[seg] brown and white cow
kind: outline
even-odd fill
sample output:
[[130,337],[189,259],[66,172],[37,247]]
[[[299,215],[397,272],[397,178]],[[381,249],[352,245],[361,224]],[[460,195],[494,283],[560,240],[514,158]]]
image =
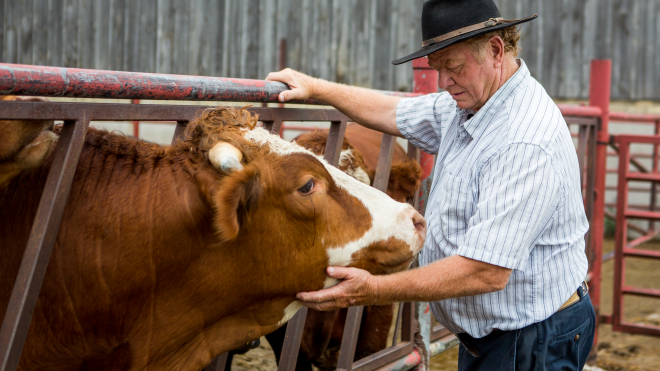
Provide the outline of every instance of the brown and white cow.
[[[257,119],[244,109],[209,109],[187,127],[187,139],[173,146],[161,146],[90,128],[86,140],[20,361],[20,370],[200,370],[216,356],[278,329],[300,308],[294,294],[328,287],[336,283],[324,273],[328,265],[361,267],[379,275],[406,269],[424,243],[425,221],[411,206],[396,202],[331,166],[301,146],[284,141],[255,126]],[[50,156],[41,167],[21,172],[5,182],[0,191],[0,317],[4,314],[51,160]],[[2,165],[10,165],[17,157],[5,156]],[[30,144],[29,138],[19,138],[20,143]]]
[[[328,312],[308,311],[304,332],[296,365],[296,369],[300,371],[312,370],[312,364],[321,370],[335,370],[337,364],[347,311],[347,309]],[[343,141],[339,166],[340,170],[370,185],[374,177],[383,134],[355,124],[349,124]],[[383,306],[369,306],[364,308],[355,356],[355,360],[363,358],[385,348],[394,313],[392,304]],[[422,172],[419,164],[413,160],[409,160],[405,151],[397,144],[394,151],[393,163],[387,190],[389,196],[402,202],[413,197],[419,186]],[[316,130],[297,136],[295,142],[319,155],[324,153],[329,134],[329,130]],[[278,362],[284,340],[286,327],[282,327],[266,337],[274,351]]]

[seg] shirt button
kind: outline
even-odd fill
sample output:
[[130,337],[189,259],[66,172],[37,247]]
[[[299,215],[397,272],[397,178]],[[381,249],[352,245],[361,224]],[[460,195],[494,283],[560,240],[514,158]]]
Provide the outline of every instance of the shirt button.
[[574,338],[575,341],[578,341],[580,337],[579,333],[578,335],[577,333]]

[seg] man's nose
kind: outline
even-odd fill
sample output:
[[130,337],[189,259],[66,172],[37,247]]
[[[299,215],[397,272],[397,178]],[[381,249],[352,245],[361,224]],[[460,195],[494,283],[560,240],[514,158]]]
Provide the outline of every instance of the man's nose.
[[439,71],[438,76],[439,74],[438,81],[438,87],[444,90],[449,86],[453,85],[454,83],[453,79],[449,76],[449,74],[445,72]]

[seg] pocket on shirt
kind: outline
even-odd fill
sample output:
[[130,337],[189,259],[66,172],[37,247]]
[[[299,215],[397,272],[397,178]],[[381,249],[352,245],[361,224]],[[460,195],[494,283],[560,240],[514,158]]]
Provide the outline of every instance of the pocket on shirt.
[[445,238],[449,238],[452,243],[461,243],[452,238],[452,235],[458,234],[462,235],[466,232],[469,219],[472,217],[474,200],[470,185],[470,180],[458,177],[445,172],[442,181],[442,194],[440,195],[439,210],[440,223],[442,232]]

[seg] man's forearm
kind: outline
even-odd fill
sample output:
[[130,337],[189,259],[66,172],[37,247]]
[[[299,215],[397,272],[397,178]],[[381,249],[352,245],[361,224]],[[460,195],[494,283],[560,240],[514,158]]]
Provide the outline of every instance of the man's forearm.
[[510,274],[511,270],[466,258],[459,256],[453,256],[433,263],[425,267],[389,275],[375,277],[377,303],[384,303],[412,301],[435,301],[450,298],[477,295],[500,290],[504,288]]
[[402,98],[394,96],[388,96],[373,90],[350,86],[334,83],[319,79],[315,79],[312,98],[325,102],[333,106],[356,122],[366,127],[392,135],[401,136],[396,124],[396,107],[398,103]]

